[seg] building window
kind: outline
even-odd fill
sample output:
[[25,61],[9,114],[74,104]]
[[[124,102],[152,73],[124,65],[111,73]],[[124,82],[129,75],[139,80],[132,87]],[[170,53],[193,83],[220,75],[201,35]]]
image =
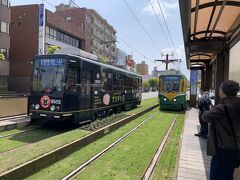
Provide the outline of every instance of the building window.
[[8,88],[8,77],[6,76],[0,76],[0,92],[6,92]]
[[49,26],[46,26],[45,33],[47,37],[51,37],[49,35]]
[[9,3],[8,5],[8,0],[0,0],[1,4],[8,7]]
[[67,44],[78,48],[80,44],[80,40],[77,39],[62,32],[48,26],[46,26],[46,33],[45,31],[46,37],[48,37],[53,39],[57,39],[56,40]]
[[0,29],[2,33],[8,33],[8,23],[4,22],[5,21],[0,21],[1,22],[0,25]]
[[49,28],[49,34],[51,38],[55,39],[56,35],[56,30],[52,28]]
[[7,60],[8,58],[8,50],[6,49],[0,48],[0,54],[3,54],[4,55],[4,59],[2,60]]

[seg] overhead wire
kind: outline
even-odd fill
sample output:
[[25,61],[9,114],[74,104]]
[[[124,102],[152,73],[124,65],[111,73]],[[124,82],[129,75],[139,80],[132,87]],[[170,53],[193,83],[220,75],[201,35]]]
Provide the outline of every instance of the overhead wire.
[[176,54],[178,58],[178,54],[173,41],[172,37],[167,24],[166,21],[163,11],[161,4],[159,0],[157,0],[158,5],[160,9],[160,11],[162,15],[164,22],[165,25],[170,39],[173,47],[176,53]]
[[154,62],[154,61],[147,57],[142,53],[128,43],[124,40],[118,36],[116,37],[130,48],[132,49],[140,55],[144,57],[146,59],[152,62]]
[[129,10],[135,18],[136,20],[142,28],[145,33],[155,46],[158,50],[160,50],[159,46],[157,44],[150,35],[146,28],[145,27],[141,22],[134,12],[133,11],[129,5],[126,1],[127,0],[123,0],[123,1],[128,8]]
[[[155,62],[154,61],[145,55],[134,47],[120,37],[121,36],[116,35],[117,38],[127,46],[131,49],[134,50],[134,51],[145,59],[151,62]],[[55,8],[56,8],[56,6],[46,0],[41,0],[47,3],[49,5]],[[70,0],[74,5],[80,8],[80,6],[74,2],[75,1]],[[101,21],[100,23],[103,25],[104,25]]]
[[[117,35],[115,36],[126,45],[133,50],[138,54],[142,56],[144,56],[142,57],[148,60],[148,61],[155,62],[149,58],[138,50],[132,46],[120,37]],[[72,2],[70,3],[72,3],[76,6],[80,8],[81,8],[79,5],[72,0],[68,0]],[[104,26],[106,25],[101,22],[100,23]]]
[[151,0],[149,0],[149,2],[151,6],[155,16],[159,25],[164,37],[170,48],[171,48],[171,44],[170,44],[168,39],[161,24],[156,12],[152,3]]

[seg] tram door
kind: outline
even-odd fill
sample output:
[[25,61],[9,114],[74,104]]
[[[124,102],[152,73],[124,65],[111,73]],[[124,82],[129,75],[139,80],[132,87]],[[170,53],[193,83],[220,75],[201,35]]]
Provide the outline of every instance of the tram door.
[[84,110],[81,114],[85,119],[83,120],[89,120],[90,116],[90,111],[92,99],[91,101],[91,84],[92,74],[91,72],[82,70],[80,75],[81,79],[80,80],[81,88],[79,97],[80,105],[81,109]]
[[76,62],[72,60],[72,62],[69,62],[66,77],[66,89],[64,97],[64,101],[65,111],[77,111],[79,110],[79,106],[78,95],[77,85],[79,81],[79,63]]

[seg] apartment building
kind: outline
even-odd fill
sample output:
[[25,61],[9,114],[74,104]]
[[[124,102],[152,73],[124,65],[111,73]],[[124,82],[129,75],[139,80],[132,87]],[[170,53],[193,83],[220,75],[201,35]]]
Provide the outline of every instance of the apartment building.
[[9,88],[11,91],[20,92],[30,92],[30,83],[31,79],[32,67],[31,61],[32,61],[35,55],[42,54],[46,53],[50,45],[55,45],[61,48],[75,49],[76,50],[80,49],[85,50],[84,28],[81,22],[76,23],[70,18],[65,18],[44,8],[44,4],[33,4],[35,5],[12,6],[11,9],[11,24],[10,31],[11,39],[10,62],[10,67]]
[[142,61],[142,63],[136,65],[137,72],[142,75],[147,75],[148,73],[148,65],[144,62],[146,61]]
[[8,90],[8,86],[9,68],[9,58],[10,40],[9,29],[10,17],[10,13],[9,4],[10,4],[9,0],[0,0],[0,93],[7,92]]
[[107,58],[110,62],[113,62],[116,57],[116,30],[99,14],[94,10],[92,9],[73,7],[64,4],[60,4],[60,5],[56,7],[56,14],[58,14],[64,17],[65,18],[70,18],[76,22],[81,22],[83,27],[84,27],[85,39],[86,51],[87,51],[96,55],[100,58],[103,57]]

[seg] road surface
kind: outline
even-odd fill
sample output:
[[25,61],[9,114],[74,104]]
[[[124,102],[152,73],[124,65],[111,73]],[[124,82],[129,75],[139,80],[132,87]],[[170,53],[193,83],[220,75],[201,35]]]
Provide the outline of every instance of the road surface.
[[152,92],[142,93],[142,99],[147,99],[155,97],[157,98],[158,96],[158,92],[156,91],[154,92]]

